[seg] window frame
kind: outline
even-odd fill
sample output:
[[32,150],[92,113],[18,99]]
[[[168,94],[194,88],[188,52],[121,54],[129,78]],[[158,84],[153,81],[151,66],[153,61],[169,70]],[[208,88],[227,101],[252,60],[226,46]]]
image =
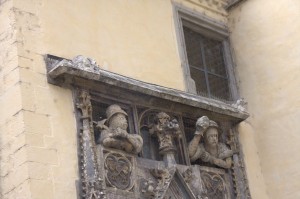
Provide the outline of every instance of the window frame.
[[[187,56],[185,40],[184,36],[183,25],[194,30],[204,36],[216,40],[221,41],[223,46],[223,55],[227,76],[230,99],[216,99],[221,101],[231,103],[239,99],[238,90],[235,77],[234,66],[234,62],[232,56],[232,51],[230,46],[229,37],[229,32],[228,28],[225,24],[208,17],[196,11],[189,8],[183,6],[177,3],[173,3],[173,12],[174,16],[175,28],[177,39],[178,45],[178,49],[181,62],[181,66],[183,71],[185,83],[185,91],[190,93],[197,94],[196,85],[190,74],[190,69]],[[217,100],[213,97],[209,97],[200,95],[208,99],[212,99]]]

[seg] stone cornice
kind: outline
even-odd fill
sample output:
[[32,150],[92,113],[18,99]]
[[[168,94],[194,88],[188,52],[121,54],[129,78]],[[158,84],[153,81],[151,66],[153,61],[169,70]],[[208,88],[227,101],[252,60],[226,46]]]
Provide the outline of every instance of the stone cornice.
[[67,86],[68,84],[77,85],[76,78],[84,79],[82,80],[94,84],[104,84],[108,86],[113,86],[136,93],[136,94],[159,98],[165,100],[186,105],[191,107],[198,108],[213,112],[234,118],[234,120],[241,121],[246,119],[249,115],[246,111],[230,104],[216,100],[207,98],[175,89],[165,87],[145,82],[124,76],[101,69],[92,59],[81,56],[76,56],[72,61],[52,56],[48,56],[47,60],[48,76],[48,81],[51,83],[62,86]]

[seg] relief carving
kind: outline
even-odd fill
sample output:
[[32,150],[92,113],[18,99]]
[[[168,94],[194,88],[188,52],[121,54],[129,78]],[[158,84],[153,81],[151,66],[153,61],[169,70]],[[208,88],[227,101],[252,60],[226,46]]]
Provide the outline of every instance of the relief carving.
[[182,174],[183,177],[185,182],[188,183],[190,183],[192,181],[194,176],[193,177],[193,172],[191,168],[189,168],[185,170]]
[[118,105],[114,104],[107,108],[106,113],[107,118],[103,120],[98,122],[96,127],[100,129],[101,133],[100,139],[97,142],[101,144],[106,147],[111,148],[122,150],[128,153],[137,154],[142,150],[143,141],[141,136],[136,134],[129,134],[127,131],[128,123],[126,118],[128,114]]
[[246,111],[247,107],[247,103],[244,98],[242,98],[238,99],[234,104],[231,105],[235,108],[236,108],[241,111]]
[[163,112],[161,112],[157,114],[155,119],[154,124],[151,125],[149,133],[153,135],[157,136],[159,143],[159,152],[160,154],[164,154],[171,151],[175,152],[176,151],[176,147],[174,145],[173,139],[176,137],[180,136],[181,134],[178,123],[176,119],[171,120],[170,122],[170,116]]
[[157,180],[157,185],[154,191],[155,191],[155,197],[152,198],[159,199],[163,199],[169,187],[175,173],[176,169],[174,166],[173,168],[163,169],[153,169],[152,168],[151,173]]
[[[217,123],[211,120],[210,121],[208,117],[204,116],[197,120],[196,125],[196,129],[194,137],[189,144],[188,148],[189,152],[189,156],[192,163],[199,159],[204,162],[220,167],[228,169],[231,168],[233,151],[228,148],[225,144],[219,143],[218,138],[218,127]],[[203,143],[200,143],[202,137],[204,138]]]
[[140,184],[140,189],[141,195],[145,198],[154,198],[155,196],[155,190],[157,186],[157,184],[151,179],[145,180],[147,179],[141,179]]
[[[79,109],[81,113],[80,120],[81,118],[81,123],[79,136],[80,142],[80,152],[79,150],[81,166],[80,167],[81,178],[82,198],[92,199],[93,198],[106,198],[105,192],[105,186],[103,185],[103,181],[99,173],[96,155],[94,148],[94,142],[92,122],[92,111],[91,98],[87,90],[80,90],[78,94],[78,100],[76,104],[77,109]],[[87,171],[89,167],[89,173]]]
[[130,160],[127,157],[120,153],[109,153],[105,155],[104,164],[106,171],[106,179],[109,185],[116,188],[124,190],[129,190],[131,189],[133,185],[132,180],[132,175],[131,177],[132,171],[132,164]]
[[213,199],[227,199],[226,195],[227,193],[225,184],[224,180],[221,175],[211,172],[201,171],[201,177],[204,187],[204,193],[202,194],[202,198]]

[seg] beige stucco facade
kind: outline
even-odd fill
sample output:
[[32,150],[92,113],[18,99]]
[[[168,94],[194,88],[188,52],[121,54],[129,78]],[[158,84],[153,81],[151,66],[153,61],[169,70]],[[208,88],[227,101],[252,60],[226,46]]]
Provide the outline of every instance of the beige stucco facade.
[[[245,148],[246,160],[249,153],[249,162],[254,155],[253,149],[257,149],[257,155],[259,159],[267,193],[270,198],[300,198],[300,175],[299,171],[300,157],[298,153],[300,149],[300,128],[299,124],[300,118],[300,82],[299,78],[300,72],[300,49],[299,45],[300,39],[300,24],[299,20],[300,12],[300,2],[291,0],[268,1],[250,0],[242,4],[230,12],[229,23],[232,34],[231,35],[232,45],[235,51],[236,56],[237,72],[241,96],[245,97],[248,102],[248,109],[251,115],[244,124],[241,125],[243,142],[246,147],[249,139],[254,141],[256,146],[246,149]],[[250,178],[256,178],[255,173],[249,174],[250,186],[253,191],[258,187]],[[258,192],[254,191],[253,196]],[[244,135],[244,130],[248,135]]]
[[300,198],[300,177],[299,173],[300,159],[296,152],[300,149],[297,122],[300,118],[299,83],[299,48],[295,44],[300,41],[300,23],[295,20],[299,14],[300,3],[294,0],[281,0],[275,3],[270,0],[262,2],[258,0],[249,0],[234,8],[228,13],[222,7],[225,1],[219,0],[217,5],[210,1],[183,0],[123,1],[89,0],[85,1],[33,0],[0,0],[0,100],[1,198],[23,198],[46,199],[77,198],[76,183],[79,178],[78,171],[76,124],[71,90],[55,86],[47,83],[44,55],[50,54],[70,59],[80,54],[95,59],[101,68],[120,74],[147,82],[181,90],[186,90],[174,20],[173,4],[182,6],[230,27],[232,45],[234,49],[236,62],[236,73],[241,94],[248,102],[248,109],[251,116],[239,126],[252,198]]

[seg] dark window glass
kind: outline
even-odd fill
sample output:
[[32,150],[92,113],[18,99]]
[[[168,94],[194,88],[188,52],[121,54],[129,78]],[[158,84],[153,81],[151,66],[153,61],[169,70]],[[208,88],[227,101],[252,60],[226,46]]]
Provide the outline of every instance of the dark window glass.
[[196,68],[192,67],[190,67],[190,73],[191,77],[195,82],[198,95],[199,94],[205,96],[207,96],[208,90],[207,92],[207,87],[206,82],[205,75],[204,71],[198,70]]
[[224,63],[223,50],[223,46],[221,41],[215,40],[207,37],[199,33],[188,27],[183,26],[184,35],[186,47],[186,53],[190,70],[190,74],[191,78],[195,81],[197,92],[200,95],[218,99],[230,100],[230,94],[228,85],[228,81],[225,62]]

